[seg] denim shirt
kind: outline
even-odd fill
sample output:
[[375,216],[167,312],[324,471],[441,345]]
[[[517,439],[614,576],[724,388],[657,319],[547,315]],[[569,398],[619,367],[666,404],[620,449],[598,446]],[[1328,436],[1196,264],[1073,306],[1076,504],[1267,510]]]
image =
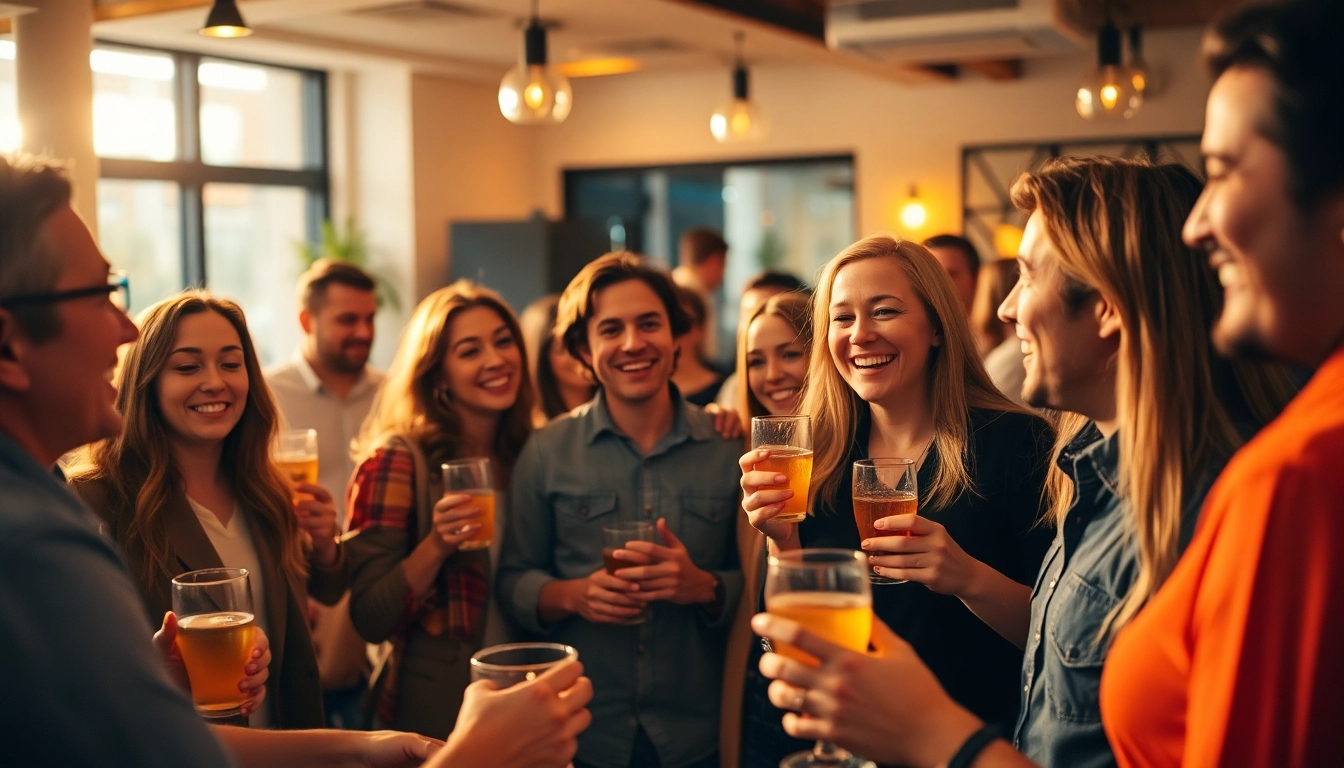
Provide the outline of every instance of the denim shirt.
[[[721,684],[727,633],[743,586],[735,541],[735,516],[739,513],[740,441],[722,439],[714,432],[712,418],[681,400],[674,387],[675,426],[646,454],[614,425],[601,392],[592,401],[534,433],[522,452],[513,471],[509,518],[497,579],[499,602],[530,635],[574,646],[593,685],[592,723],[579,738],[578,760],[605,768],[629,766],[637,728],[644,729],[666,768],[689,764],[715,754],[719,744]],[[726,601],[713,618],[700,606],[655,602],[648,622],[630,626],[592,623],[577,615],[543,626],[536,611],[542,587],[552,580],[585,578],[602,567],[602,527],[613,522],[662,519],[684,545],[696,567],[716,575],[725,587]]]

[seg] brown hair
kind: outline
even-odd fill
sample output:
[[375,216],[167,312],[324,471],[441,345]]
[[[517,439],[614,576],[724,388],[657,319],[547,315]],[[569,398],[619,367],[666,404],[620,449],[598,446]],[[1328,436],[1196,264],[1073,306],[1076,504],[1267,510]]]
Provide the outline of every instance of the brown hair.
[[666,272],[643,264],[638,256],[629,252],[612,252],[604,255],[587,264],[572,280],[561,295],[558,305],[555,332],[575,359],[583,361],[582,353],[588,350],[588,325],[594,310],[594,297],[597,292],[616,284],[630,280],[641,280],[658,296],[667,315],[672,336],[678,339],[691,329],[690,319],[679,301],[675,284]]
[[[485,306],[498,314],[520,346],[524,338],[514,313],[498,294],[463,278],[428,295],[416,308],[405,329],[389,371],[362,426],[355,450],[357,457],[368,456],[394,434],[416,441],[431,464],[463,457],[461,419],[449,394],[442,388],[443,370],[449,340],[448,330],[455,316],[468,309]],[[533,386],[524,354],[518,394],[514,403],[502,416],[493,446],[494,456],[506,468],[511,468],[532,430]]]
[[[1229,456],[1242,442],[1226,407],[1231,398],[1262,424],[1283,406],[1292,393],[1282,367],[1225,362],[1210,349],[1210,329],[1222,305],[1222,294],[1203,258],[1182,243],[1181,228],[1200,193],[1201,183],[1185,167],[1106,157],[1050,159],[1037,171],[1020,176],[1011,188],[1012,200],[1023,213],[1041,212],[1045,233],[1056,250],[1069,296],[1100,294],[1119,310],[1122,328],[1116,362],[1120,489],[1139,550],[1139,572],[1128,594],[1109,619],[1107,630],[1125,625],[1165,581],[1178,560],[1182,512],[1190,486]],[[1046,480],[1052,516],[1061,525],[1073,500],[1073,483],[1053,460]],[[1054,455],[1055,459],[1088,421],[1075,413],[1061,418]]]
[[979,275],[975,295],[970,312],[969,321],[982,358],[1012,335],[1012,325],[1004,322],[998,318],[997,311],[1018,280],[1018,266],[1015,258],[1004,258],[985,264]]
[[[47,253],[40,241],[40,230],[51,215],[71,202],[73,190],[63,165],[47,158],[18,153],[0,157],[0,302],[22,296],[51,292],[63,264],[62,254]],[[25,335],[35,342],[44,341],[60,333],[59,316],[51,303],[31,303],[8,309]]]
[[770,415],[768,411],[751,390],[749,380],[747,338],[751,324],[758,318],[768,315],[780,318],[794,330],[805,354],[812,354],[813,330],[810,314],[811,310],[810,295],[800,292],[789,292],[775,295],[758,307],[740,328],[737,359],[738,408],[743,424],[744,434],[750,436],[751,417]]
[[728,245],[719,232],[710,228],[694,228],[687,231],[682,235],[679,245],[679,254],[682,261],[693,266],[699,266],[713,257],[726,254]]
[[186,491],[171,450],[171,434],[158,403],[158,381],[171,353],[183,318],[212,311],[227,320],[239,335],[249,384],[247,397],[240,420],[224,439],[220,469],[241,506],[253,513],[253,533],[265,539],[280,556],[279,568],[291,584],[303,584],[308,565],[292,505],[290,485],[271,460],[272,445],[278,429],[279,412],[263,376],[242,309],[235,303],[198,290],[189,290],[148,307],[138,317],[140,340],[130,345],[116,371],[117,408],[126,423],[121,434],[88,447],[72,472],[77,480],[104,480],[110,487],[108,502],[114,512],[129,512],[131,520],[121,545],[131,565],[148,581],[174,576],[168,559],[166,530],[161,516],[173,496]]
[[813,350],[809,363],[802,412],[811,415],[813,422],[814,466],[810,492],[814,511],[818,498],[830,499],[840,492],[841,467],[854,440],[861,409],[868,407],[841,376],[832,358],[825,329],[829,328],[832,289],[837,273],[848,264],[878,257],[894,260],[909,279],[942,343],[930,352],[927,391],[934,422],[934,444],[941,459],[931,486],[920,494],[935,508],[945,507],[965,491],[974,491],[973,467],[969,467],[969,409],[978,408],[1024,412],[995,388],[978,355],[962,305],[950,277],[925,247],[890,234],[878,234],[856,242],[823,266],[813,301]]
[[320,258],[315,260],[305,272],[300,275],[298,285],[298,293],[299,305],[310,313],[317,313],[324,304],[329,287],[334,284],[342,285],[358,290],[372,293],[377,288],[374,279],[362,269],[350,263],[327,258]]

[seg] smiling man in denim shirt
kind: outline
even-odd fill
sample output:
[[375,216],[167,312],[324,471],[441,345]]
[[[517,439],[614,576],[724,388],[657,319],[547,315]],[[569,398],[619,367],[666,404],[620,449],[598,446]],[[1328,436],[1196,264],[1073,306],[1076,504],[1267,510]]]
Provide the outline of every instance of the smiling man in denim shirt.
[[[676,362],[675,339],[689,327],[668,276],[625,253],[604,255],[583,269],[560,298],[556,327],[568,350],[592,370],[601,387],[593,400],[535,433],[518,459],[512,477],[509,521],[499,569],[498,590],[500,601],[532,635],[575,646],[594,685],[593,724],[580,737],[577,768],[714,768],[718,767],[719,706],[725,639],[742,586],[735,545],[740,443],[718,437],[711,416],[683,401],[669,379]],[[659,544],[635,542],[626,554],[641,564],[609,575],[602,566],[602,526],[619,521],[657,522]],[[646,606],[653,608],[649,620],[638,624],[629,623]]]

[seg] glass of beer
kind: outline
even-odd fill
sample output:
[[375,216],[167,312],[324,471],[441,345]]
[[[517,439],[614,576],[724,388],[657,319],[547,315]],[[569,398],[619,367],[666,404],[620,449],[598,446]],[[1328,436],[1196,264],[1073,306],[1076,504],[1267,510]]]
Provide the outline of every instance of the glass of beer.
[[238,716],[249,695],[238,689],[254,646],[255,622],[248,570],[234,568],[219,568],[193,571],[181,574],[172,580],[172,605],[180,626],[177,644],[189,678],[193,701],[198,714],[207,718],[225,718]]
[[472,682],[484,679],[494,682],[500,690],[534,679],[552,667],[566,660],[579,658],[577,650],[571,646],[555,643],[529,642],[492,646],[479,651],[471,657],[470,662]]
[[[879,531],[873,526],[877,520],[891,516],[916,514],[918,507],[916,461],[908,458],[876,458],[856,461],[853,467],[852,496],[855,517],[860,538],[875,538],[883,536],[909,536],[908,532]],[[906,581],[870,573],[870,582],[875,585],[898,584]]]
[[[873,613],[866,552],[840,549],[802,549],[769,557],[765,588],[766,609],[769,613],[795,621],[814,634],[830,642],[860,653],[867,651],[872,628]],[[812,751],[793,754],[781,761],[780,768],[874,768],[872,763],[852,755],[840,747],[825,741],[818,741]],[[819,666],[819,659],[785,643],[775,643],[775,652],[808,665]]]
[[[643,521],[614,523],[603,527],[603,553],[604,565],[608,573],[615,576],[615,571],[622,568],[635,567],[641,564],[615,557],[615,551],[626,547],[629,542],[635,541],[656,542],[655,536],[656,530],[654,523]],[[650,618],[652,610],[651,604],[646,604],[639,615],[623,623],[630,624],[641,624]]]
[[316,429],[292,429],[281,431],[277,438],[274,453],[274,461],[284,475],[295,485],[306,482],[316,484],[318,480],[319,456],[318,452],[317,433]]
[[781,522],[797,523],[805,519],[808,507],[808,494],[813,461],[813,453],[810,416],[805,415],[765,416],[752,418],[752,448],[770,450],[770,457],[754,465],[756,470],[781,474],[787,477],[786,485],[761,487],[777,489],[788,488],[794,492],[794,496],[785,501],[783,510],[774,519]]
[[442,463],[441,468],[445,494],[468,494],[471,498],[467,504],[481,508],[481,515],[474,522],[481,526],[470,538],[459,545],[462,550],[488,549],[494,541],[496,499],[490,462],[489,458],[468,458]]

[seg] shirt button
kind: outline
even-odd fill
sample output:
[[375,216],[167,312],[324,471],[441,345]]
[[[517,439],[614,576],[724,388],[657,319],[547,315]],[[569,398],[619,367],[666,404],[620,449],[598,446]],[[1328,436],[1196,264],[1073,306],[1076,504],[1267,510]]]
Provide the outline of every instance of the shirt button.
[[1025,685],[1024,688],[1024,693],[1029,693],[1030,689],[1030,685]]
[[1049,585],[1049,588],[1052,589],[1056,586],[1057,580],[1058,579],[1052,579],[1052,580]]
[[639,655],[640,654],[644,654],[645,650],[645,646],[643,643],[639,643],[637,647]]
[[1035,641],[1039,643],[1039,642],[1041,638],[1041,634],[1039,631],[1035,633]]
[[651,517],[652,510],[652,506],[649,504],[645,504],[644,509],[645,517]]
[[588,508],[584,507],[583,509],[582,507],[580,512],[581,516],[585,518],[589,516],[589,512]]

